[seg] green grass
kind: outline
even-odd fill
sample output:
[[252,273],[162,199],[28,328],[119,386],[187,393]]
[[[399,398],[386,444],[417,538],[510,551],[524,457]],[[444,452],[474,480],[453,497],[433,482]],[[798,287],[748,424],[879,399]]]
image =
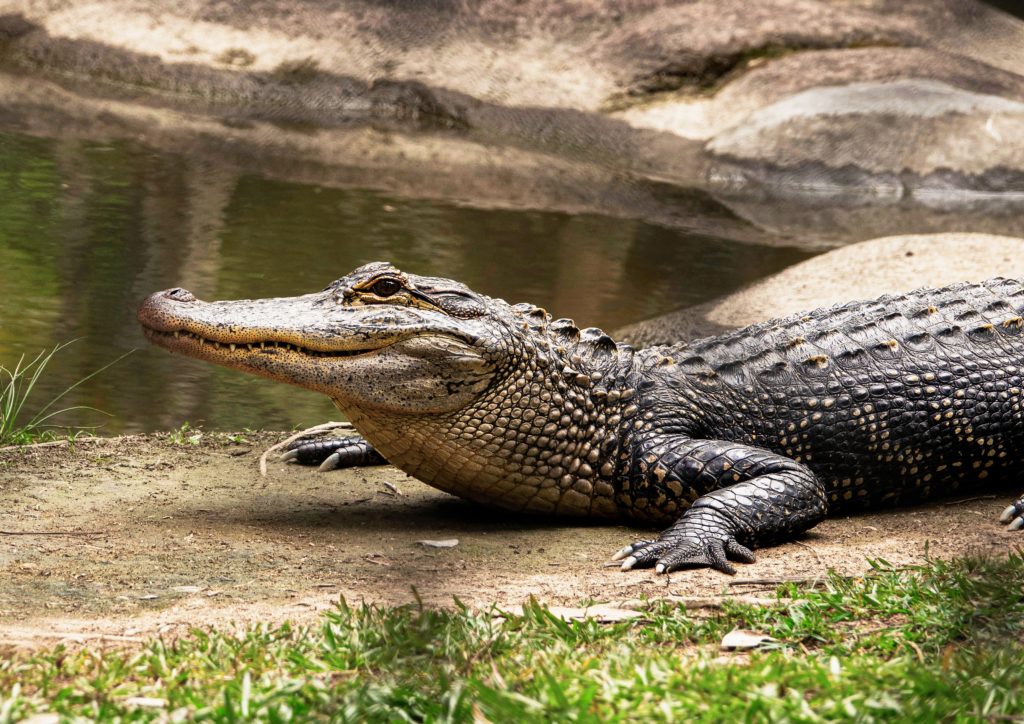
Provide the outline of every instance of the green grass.
[[179,445],[198,445],[202,440],[204,434],[202,430],[193,426],[186,420],[180,427],[167,433],[168,439],[172,444]]
[[73,411],[86,410],[106,415],[95,408],[82,405],[53,409],[56,404],[74,389],[105,370],[128,355],[130,351],[67,387],[58,394],[34,410],[26,406],[33,391],[49,365],[57,354],[68,347],[73,342],[64,342],[51,349],[42,351],[28,362],[23,354],[12,368],[0,365],[0,446],[25,444],[56,439],[56,430],[63,429],[71,439],[91,428],[79,428],[75,430],[51,422],[55,417]]
[[204,440],[213,441],[222,446],[234,444],[251,444],[245,435],[251,435],[258,432],[246,427],[241,433],[212,432],[208,433],[203,430],[200,425],[193,425],[186,420],[178,428],[165,433],[167,440],[174,445],[184,446],[188,445],[197,446]]
[[[694,615],[677,606],[653,602],[643,619],[607,625],[590,620],[568,624],[537,603],[516,616],[456,609],[352,607],[341,603],[314,628],[256,627],[239,636],[200,631],[177,641],[154,640],[137,651],[55,650],[0,661],[0,723],[45,711],[86,719],[258,721],[320,720],[353,721],[723,721],[865,721],[1006,720],[1024,716],[1024,552],[1001,559],[967,559],[899,571],[879,562],[870,575],[854,580],[832,577],[818,590],[783,587],[770,607],[729,605],[712,617]],[[737,626],[770,634],[778,642],[748,655],[724,654],[717,649],[723,635]]]

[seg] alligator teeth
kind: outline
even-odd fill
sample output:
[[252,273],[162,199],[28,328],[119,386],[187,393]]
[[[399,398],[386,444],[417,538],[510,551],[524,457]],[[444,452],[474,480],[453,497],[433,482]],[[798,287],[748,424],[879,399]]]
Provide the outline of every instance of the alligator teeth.
[[222,349],[234,352],[238,350],[249,350],[282,349],[308,356],[324,357],[335,356],[350,356],[360,354],[368,350],[340,350],[332,352],[328,352],[305,348],[289,342],[270,340],[266,341],[229,343],[206,338],[183,329],[166,333],[176,339],[184,338],[191,340],[200,345],[209,345],[216,349]]

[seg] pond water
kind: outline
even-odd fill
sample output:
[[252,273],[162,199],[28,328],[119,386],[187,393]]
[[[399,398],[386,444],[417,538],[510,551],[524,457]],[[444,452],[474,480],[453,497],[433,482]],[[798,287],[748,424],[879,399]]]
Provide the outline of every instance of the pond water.
[[537,304],[583,324],[607,329],[722,295],[810,256],[806,249],[754,244],[672,230],[629,219],[544,212],[485,210],[384,196],[378,192],[302,185],[235,173],[207,160],[159,152],[127,141],[105,143],[72,138],[50,139],[0,132],[0,366],[11,368],[23,354],[30,357],[61,342],[76,340],[55,356],[33,395],[39,403],[129,350],[132,354],[72,392],[60,405],[88,405],[108,414],[70,413],[59,420],[72,427],[100,424],[100,434],[172,429],[186,422],[209,429],[282,428],[311,425],[339,415],[323,396],[179,357],[147,345],[135,319],[135,308],[150,292],[181,285],[204,299],[280,296],[312,292],[368,260],[388,260],[411,272],[453,277],[488,295]]

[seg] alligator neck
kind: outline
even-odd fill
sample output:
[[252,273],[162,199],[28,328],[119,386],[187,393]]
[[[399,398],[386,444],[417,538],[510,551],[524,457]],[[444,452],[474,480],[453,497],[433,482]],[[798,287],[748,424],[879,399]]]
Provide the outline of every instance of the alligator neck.
[[459,411],[441,415],[413,415],[381,412],[335,401],[356,427],[392,464],[430,485],[462,497],[517,510],[577,515],[613,516],[619,513],[612,482],[628,463],[620,454],[628,440],[633,418],[638,414],[635,360],[632,348],[616,344],[599,330],[579,330],[565,320],[534,320],[533,329],[510,355],[510,368],[490,390]]

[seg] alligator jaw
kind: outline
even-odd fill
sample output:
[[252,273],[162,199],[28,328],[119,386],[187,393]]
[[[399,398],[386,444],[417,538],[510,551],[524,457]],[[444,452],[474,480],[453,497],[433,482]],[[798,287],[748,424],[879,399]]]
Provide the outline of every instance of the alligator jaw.
[[284,355],[291,354],[303,357],[350,357],[370,353],[380,348],[323,350],[313,349],[283,341],[268,339],[254,342],[242,341],[218,340],[201,336],[184,329],[172,331],[163,331],[143,325],[143,331],[148,340],[167,349],[201,359],[219,363],[228,364],[231,359],[243,364],[249,354],[254,355],[250,359],[257,359],[259,355]]
[[324,294],[318,294],[289,298],[206,303],[199,300],[185,290],[173,289],[153,294],[143,302],[137,313],[145,335],[151,342],[177,353],[321,391],[327,391],[319,383],[315,367],[322,373],[324,366],[334,366],[352,358],[379,352],[402,338],[401,330],[382,328],[378,326],[345,324],[342,318],[359,314],[350,312],[340,316]]

